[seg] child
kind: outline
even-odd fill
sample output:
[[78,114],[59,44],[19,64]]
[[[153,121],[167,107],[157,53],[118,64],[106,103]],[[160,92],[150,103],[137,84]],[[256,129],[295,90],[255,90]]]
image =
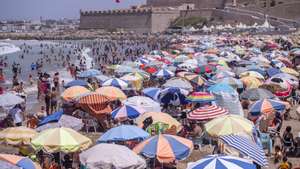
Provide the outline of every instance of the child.
[[283,154],[282,156],[282,152],[280,146],[276,145],[278,146],[275,146],[274,159],[274,163],[279,163],[277,162],[281,161]]
[[291,165],[290,164],[287,160],[287,157],[283,157],[282,162],[279,166],[278,169],[291,169]]

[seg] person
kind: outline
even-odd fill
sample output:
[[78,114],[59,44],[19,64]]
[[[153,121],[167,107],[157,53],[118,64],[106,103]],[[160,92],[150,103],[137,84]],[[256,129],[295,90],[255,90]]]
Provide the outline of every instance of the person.
[[279,146],[275,146],[274,153],[274,163],[276,163],[280,162],[283,156],[281,149]]
[[54,85],[57,91],[59,91],[59,74],[57,71],[54,75],[53,80]]
[[16,106],[9,111],[9,113],[13,119],[15,126],[22,126],[22,123],[24,119],[23,110],[22,112],[21,106],[22,105],[18,104]]
[[45,95],[45,99],[44,97],[45,102],[47,115],[50,115],[50,108],[51,104],[50,106],[51,100],[51,92],[48,90],[46,90]]
[[57,109],[57,104],[58,100],[57,102],[58,99],[57,98],[58,94],[56,88],[57,87],[52,87],[52,91],[50,93],[51,107],[51,113]]
[[47,113],[45,109],[45,106],[41,106],[41,108],[39,112],[38,111],[36,115],[39,120],[41,120],[47,116]]
[[28,80],[31,87],[33,84],[33,78],[31,74],[29,74]]
[[279,166],[278,169],[291,169],[291,166],[289,162],[288,161],[287,157],[285,157],[287,156],[283,157],[282,161]]
[[294,144],[294,139],[293,135],[291,131],[292,131],[292,127],[291,126],[287,126],[283,134],[283,143],[284,147],[292,147]]
[[72,169],[73,160],[72,159],[69,154],[66,154],[64,157],[64,158],[63,162],[62,162],[65,169]]

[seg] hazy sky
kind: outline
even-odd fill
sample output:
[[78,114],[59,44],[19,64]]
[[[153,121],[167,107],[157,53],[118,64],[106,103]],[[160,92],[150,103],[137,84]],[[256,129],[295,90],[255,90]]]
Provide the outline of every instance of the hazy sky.
[[144,4],[146,0],[120,0],[120,3],[116,3],[115,0],[0,0],[0,20],[9,19],[39,19],[41,15],[45,19],[73,18],[79,18],[79,13],[80,9],[85,10],[99,10],[121,8],[126,8],[132,5]]

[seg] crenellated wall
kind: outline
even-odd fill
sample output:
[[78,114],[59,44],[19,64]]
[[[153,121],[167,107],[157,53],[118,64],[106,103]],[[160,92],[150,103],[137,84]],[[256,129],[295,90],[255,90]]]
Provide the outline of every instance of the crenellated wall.
[[179,6],[185,3],[195,4],[195,8],[223,8],[227,0],[147,0],[147,1],[146,5],[149,6],[158,7],[175,6]]

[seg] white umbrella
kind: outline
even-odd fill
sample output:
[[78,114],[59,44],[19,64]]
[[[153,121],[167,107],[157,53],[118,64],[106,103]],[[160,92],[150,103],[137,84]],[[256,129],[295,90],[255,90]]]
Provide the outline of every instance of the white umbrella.
[[16,94],[10,93],[6,93],[1,95],[0,96],[0,107],[2,107],[8,109],[12,108],[14,106],[23,102],[24,102],[24,98],[23,100],[21,97],[14,95]]
[[147,112],[161,112],[161,108],[159,103],[155,101],[148,97],[142,96],[135,96],[131,97],[125,100],[123,103],[127,105],[134,106],[144,109]]
[[163,83],[163,87],[176,87],[190,91],[194,90],[193,89],[193,87],[190,83],[190,82],[182,78],[178,78],[176,77],[174,78],[173,78],[169,80],[164,84]]
[[127,147],[121,145],[111,144],[101,143],[103,144],[98,144],[91,148],[83,152],[79,155],[81,164],[90,169],[142,169],[146,168],[146,161]]

